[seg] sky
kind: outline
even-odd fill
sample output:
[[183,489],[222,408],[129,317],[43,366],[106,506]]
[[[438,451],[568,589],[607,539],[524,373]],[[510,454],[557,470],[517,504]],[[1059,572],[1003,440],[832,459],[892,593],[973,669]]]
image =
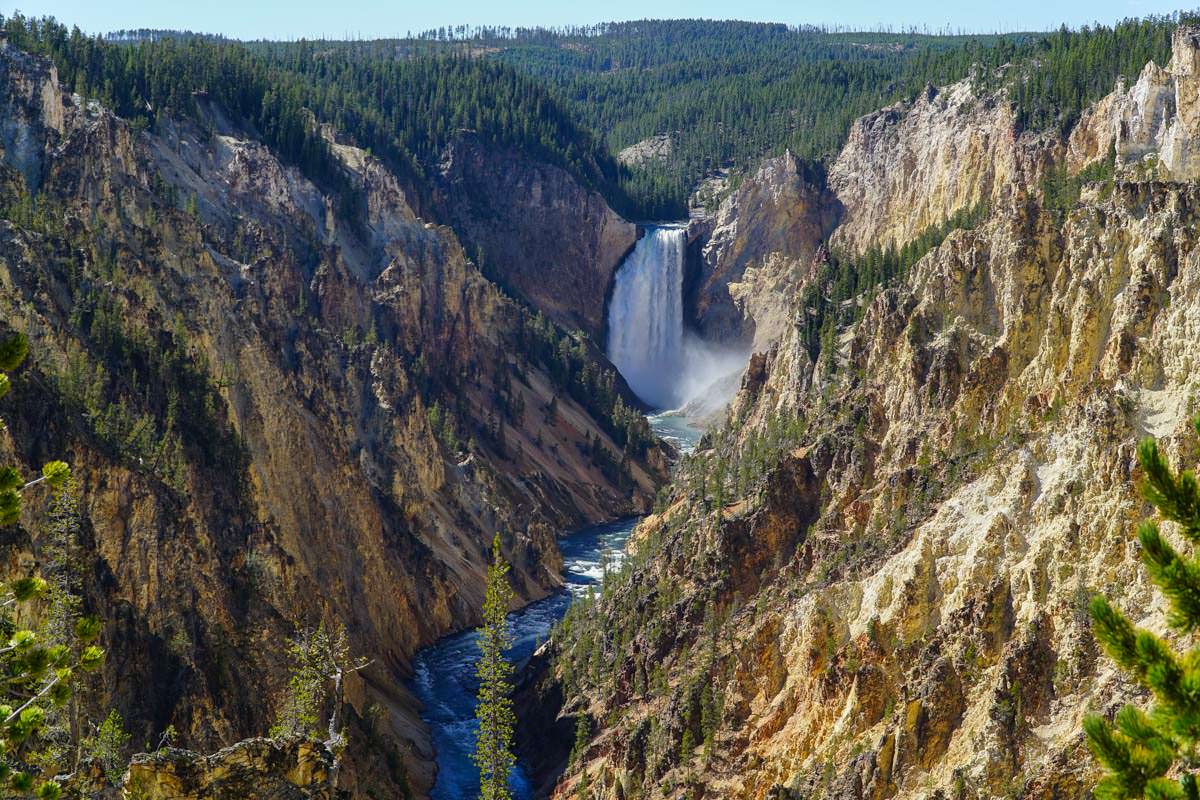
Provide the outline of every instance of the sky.
[[648,18],[682,18],[739,19],[797,24],[835,24],[857,29],[890,26],[894,28],[925,27],[931,30],[1002,31],[1049,29],[1064,23],[1074,26],[1099,21],[1109,23],[1131,16],[1164,13],[1196,6],[1152,0],[1008,0],[1004,2],[973,2],[969,0],[912,0],[908,2],[777,0],[610,0],[600,3],[581,3],[568,0],[524,0],[518,3],[483,0],[205,0],[0,0],[0,13],[9,14],[16,10],[35,16],[50,15],[90,33],[137,28],[165,28],[223,34],[235,38],[374,38],[399,36],[441,26],[461,25],[553,26]]

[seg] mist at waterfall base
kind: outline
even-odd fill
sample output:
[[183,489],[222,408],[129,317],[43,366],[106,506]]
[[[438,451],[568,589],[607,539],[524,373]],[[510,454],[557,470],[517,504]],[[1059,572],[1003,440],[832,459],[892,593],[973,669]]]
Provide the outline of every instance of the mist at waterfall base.
[[[644,402],[657,409],[679,409],[703,394],[715,392],[728,394],[729,377],[741,371],[748,359],[745,351],[718,346],[703,340],[685,329],[682,298],[684,260],[686,249],[686,227],[679,225],[649,227],[617,272],[609,308],[607,354],[631,388]],[[730,398],[726,396],[712,399],[718,406]]]

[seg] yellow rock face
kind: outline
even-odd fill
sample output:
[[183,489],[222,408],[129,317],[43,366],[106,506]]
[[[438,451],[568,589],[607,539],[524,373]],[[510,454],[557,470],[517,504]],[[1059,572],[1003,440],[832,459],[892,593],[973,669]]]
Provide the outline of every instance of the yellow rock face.
[[1027,186],[1036,186],[1045,153],[1015,133],[1011,108],[1002,98],[978,98],[972,91],[969,79],[938,90],[930,87],[911,104],[900,103],[861,118],[853,124],[846,145],[830,170],[829,183],[845,210],[842,222],[832,237],[833,244],[860,253],[872,246],[899,247],[930,226],[950,217],[955,211],[983,204],[1000,204],[1024,192]]
[[1150,62],[1131,86],[1119,85],[1113,93],[1084,113],[1069,138],[1067,165],[1075,170],[1114,151],[1119,166],[1128,178],[1139,180],[1192,181],[1200,178],[1200,96],[1200,29],[1180,26],[1174,33],[1172,58],[1165,68]]
[[303,741],[278,742],[266,739],[249,739],[208,756],[173,748],[136,756],[123,780],[123,797],[140,800],[235,800],[334,800],[345,795],[332,789],[330,776],[334,769],[334,758],[322,745]]
[[[1083,744],[1082,717],[1137,698],[1091,638],[1085,604],[1102,591],[1143,626],[1163,630],[1163,605],[1139,566],[1131,528],[1147,511],[1136,492],[1135,445],[1143,436],[1158,436],[1173,459],[1191,467],[1198,457],[1187,423],[1200,407],[1200,237],[1200,185],[1146,180],[1085,188],[1081,204],[1061,219],[1039,207],[1036,178],[1060,158],[1079,167],[1104,155],[1131,101],[1124,89],[1092,109],[1067,145],[1017,136],[1004,103],[990,105],[959,84],[859,120],[830,177],[846,215],[832,238],[849,249],[902,242],[958,210],[987,200],[993,212],[979,228],[953,233],[894,287],[880,293],[816,364],[807,349],[799,307],[775,346],[755,360],[730,416],[742,423],[679,478],[675,499],[642,540],[660,542],[638,577],[616,588],[596,613],[614,630],[632,607],[641,613],[615,662],[634,665],[647,651],[666,676],[642,696],[618,667],[616,681],[568,695],[565,708],[612,714],[593,741],[586,764],[600,797],[1088,798],[1097,771]],[[762,450],[782,420],[800,420],[797,449],[778,454],[736,515],[716,515],[697,498],[698,472],[710,475],[722,454],[734,465]],[[1190,177],[1190,85],[1196,61],[1195,31],[1182,30],[1168,71],[1148,67],[1133,93],[1165,80],[1177,94],[1172,155],[1162,157],[1173,177]],[[707,753],[678,753],[677,742],[693,716],[681,686],[710,681],[722,711]],[[643,610],[670,589],[672,620],[664,626]],[[641,729],[650,730],[644,769],[628,756]],[[570,797],[578,766],[559,783],[558,797]],[[728,614],[711,640],[703,619]]]

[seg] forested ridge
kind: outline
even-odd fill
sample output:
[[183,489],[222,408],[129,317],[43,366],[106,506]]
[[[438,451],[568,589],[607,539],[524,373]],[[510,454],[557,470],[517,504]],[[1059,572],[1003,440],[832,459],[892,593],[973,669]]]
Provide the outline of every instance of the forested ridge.
[[[927,85],[943,85],[973,74],[983,89],[1008,88],[1022,124],[1032,128],[1070,128],[1084,107],[1111,91],[1118,76],[1133,79],[1150,59],[1164,66],[1169,57],[1171,33],[1180,17],[1162,16],[1050,33],[985,36],[832,32],[765,24],[699,21],[647,21],[606,26],[601,36],[561,38],[555,42],[527,35],[493,57],[540,76],[559,88],[572,110],[593,129],[601,131],[613,152],[655,134],[671,134],[674,148],[668,163],[635,172],[629,178],[629,192],[651,206],[681,208],[682,199],[700,177],[721,166],[748,169],[764,155],[788,148],[804,159],[830,159],[837,154],[854,119],[897,100],[910,99]],[[485,39],[480,43],[500,48],[502,41]],[[1019,69],[1002,71],[1005,64],[1016,64]]]
[[502,64],[444,52],[406,60],[358,59],[352,52],[312,42],[254,48],[209,37],[170,37],[159,34],[131,45],[86,36],[59,23],[13,15],[2,23],[15,46],[52,57],[64,86],[84,97],[97,99],[140,126],[154,127],[160,115],[176,115],[204,122],[199,100],[212,100],[257,133],[268,146],[346,204],[357,202],[357,191],[332,154],[316,123],[325,123],[385,160],[401,174],[422,179],[441,149],[458,130],[470,128],[491,142],[517,148],[567,169],[585,184],[604,192],[614,206],[633,215],[636,211],[621,193],[615,160],[559,107],[547,91],[534,80]]
[[646,217],[680,217],[686,212],[686,199],[698,181],[722,167],[744,172],[766,155],[789,149],[803,159],[830,159],[839,152],[853,119],[896,101],[910,99],[928,85],[943,85],[972,75],[981,90],[1007,89],[1023,127],[1068,130],[1084,107],[1111,91],[1119,75],[1132,80],[1148,61],[1167,63],[1172,29],[1187,15],[1167,15],[1044,33],[985,35],[833,31],[776,24],[705,20],[635,21],[565,29],[452,28],[426,32],[410,39],[331,43],[364,59],[414,58],[448,52],[503,62],[542,81],[581,124],[601,137],[611,154],[656,134],[671,136],[671,153],[665,160],[618,172],[623,188]]
[[[804,159],[828,159],[837,154],[855,117],[898,100],[911,98],[928,84],[941,85],[972,75],[983,90],[1007,89],[1023,127],[1067,131],[1084,107],[1109,92],[1120,75],[1131,80],[1150,59],[1165,65],[1177,14],[1053,32],[974,36],[942,34],[832,32],[773,24],[692,20],[626,22],[563,30],[472,28],[442,29],[403,40],[263,42],[239,43],[205,35],[136,30],[94,39],[55,22],[13,16],[4,25],[18,45],[52,55],[67,86],[108,103],[120,114],[153,125],[157,113],[194,113],[196,92],[206,93],[254,128],[280,155],[353,204],[353,192],[312,122],[329,123],[404,173],[423,178],[453,134],[463,128],[564,167],[630,218],[680,217],[697,182],[721,169],[748,170],[763,156],[788,148]],[[639,165],[619,166],[614,154],[645,138],[663,133],[672,139],[668,156]]]
[[573,110],[593,128],[602,132],[614,152],[658,133],[671,136],[672,154],[664,163],[651,163],[631,174],[628,191],[664,216],[681,215],[687,194],[698,180],[718,168],[750,169],[762,156],[789,148],[801,158],[820,159],[836,155],[854,118],[895,100],[910,97],[929,83],[943,84],[965,76],[974,62],[1005,62],[1014,48],[1008,38],[870,34],[857,41],[852,37],[766,24],[699,22],[631,22],[595,41],[513,47],[495,56],[558,87]]

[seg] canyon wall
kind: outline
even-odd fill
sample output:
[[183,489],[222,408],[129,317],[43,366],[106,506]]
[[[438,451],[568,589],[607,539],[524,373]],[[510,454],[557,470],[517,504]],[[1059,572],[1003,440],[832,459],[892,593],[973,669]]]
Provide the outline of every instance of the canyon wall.
[[800,161],[790,154],[767,160],[723,200],[714,214],[693,224],[702,243],[698,275],[691,299],[694,325],[709,339],[747,344],[755,352],[764,353],[777,342],[791,321],[795,293],[809,282],[832,250],[851,258],[872,249],[897,249],[957,213],[1007,204],[1037,188],[1044,170],[1062,148],[1045,137],[1017,135],[1011,105],[1001,96],[976,96],[970,78],[939,90],[929,86],[912,101],[900,102],[854,121],[844,148],[829,167]]
[[858,119],[851,127],[847,143],[829,170],[829,184],[844,208],[843,221],[832,238],[833,244],[857,253],[872,247],[900,247],[929,227],[949,218],[955,211],[983,204],[1002,205],[1037,182],[1047,154],[1047,143],[1042,137],[1018,135],[1011,106],[1003,96],[976,95],[971,78],[941,89],[927,87],[914,101],[898,103]]
[[457,230],[471,254],[481,253],[486,274],[568,329],[584,330],[603,348],[606,303],[616,269],[638,239],[637,226],[616,214],[598,192],[584,187],[562,168],[542,163],[510,150],[488,146],[471,133],[463,133],[446,147],[440,165],[438,188],[441,196],[437,213]]
[[[415,649],[478,619],[489,542],[500,530],[520,601],[538,598],[560,585],[557,534],[577,526],[645,510],[666,469],[655,444],[643,452],[622,452],[627,423],[601,404],[621,391],[619,378],[591,356],[590,345],[534,317],[484,278],[452,229],[417,217],[411,189],[369,154],[335,140],[330,144],[363,196],[363,214],[347,219],[329,195],[198,96],[203,125],[161,116],[153,132],[138,131],[97,104],[63,93],[49,62],[0,44],[0,330],[26,333],[31,354],[3,402],[5,462],[30,466],[57,457],[73,464],[83,521],[77,538],[90,589],[85,602],[107,621],[103,640],[111,655],[96,701],[120,708],[139,743],[174,725],[186,745],[208,750],[266,731],[287,679],[285,637],[319,621],[346,624],[353,651],[374,661],[347,686],[352,734],[344,785],[353,792],[422,793],[431,783],[431,753],[414,701],[402,685]],[[45,556],[39,502],[29,502],[21,534],[5,538],[9,567],[26,569]],[[578,221],[579,235],[606,242],[612,226],[633,235],[603,203],[555,172],[556,187],[588,199],[596,229]],[[569,281],[556,293],[552,274],[541,285],[558,298],[575,296]],[[528,160],[512,168],[511,179],[541,169]],[[573,389],[584,375],[603,391]]]
[[1074,170],[1110,154],[1129,179],[1161,181],[1194,181],[1200,178],[1200,144],[1194,135],[1200,123],[1200,32],[1188,27],[1179,27],[1174,34],[1172,58],[1165,68],[1149,62],[1131,86],[1119,84],[1113,92],[1086,112],[1071,133],[1068,144],[1067,163]]
[[[564,746],[533,754],[545,793],[570,798],[586,774],[593,798],[1086,798],[1099,773],[1083,742],[1082,717],[1143,699],[1096,648],[1085,604],[1102,591],[1139,624],[1164,633],[1164,605],[1140,566],[1132,526],[1150,511],[1137,492],[1136,442],[1154,435],[1177,465],[1193,467],[1200,452],[1189,425],[1200,389],[1195,353],[1200,334],[1200,189],[1186,172],[1200,128],[1187,110],[1199,33],[1181,27],[1167,71],[1149,65],[1134,89],[1121,89],[1088,112],[1068,142],[1016,130],[1004,97],[977,97],[962,83],[860,119],[828,177],[842,216],[832,242],[852,252],[905,241],[959,211],[984,203],[991,213],[973,229],[953,231],[898,281],[882,290],[817,354],[806,334],[805,308],[792,303],[792,322],[750,364],[725,426],[709,435],[682,468],[666,501],[638,528],[632,565],[542,651],[525,698],[531,713],[570,729],[586,714],[593,734],[568,763]],[[1105,156],[1115,141],[1116,179],[1083,185],[1079,202],[1065,210],[1044,207],[1039,176],[1063,162],[1075,171]],[[1149,138],[1135,138],[1129,115],[1145,112],[1151,83],[1176,99],[1157,99]],[[1152,150],[1164,173],[1142,167]]]
[[787,320],[790,295],[810,270],[814,258],[839,221],[842,207],[827,187],[822,165],[802,162],[790,153],[767,160],[719,205],[703,238],[700,275],[692,299],[692,316],[703,337],[711,341],[748,344],[759,352],[778,339]]

